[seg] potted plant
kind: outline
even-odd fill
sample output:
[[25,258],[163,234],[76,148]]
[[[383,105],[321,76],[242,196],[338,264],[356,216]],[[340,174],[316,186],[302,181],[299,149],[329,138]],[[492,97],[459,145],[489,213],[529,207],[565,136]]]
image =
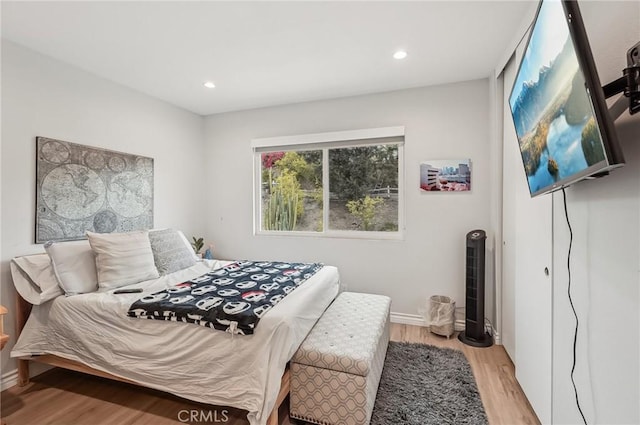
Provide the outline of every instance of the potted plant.
[[204,240],[201,236],[200,238],[192,237],[193,241],[191,244],[194,250],[194,251],[197,255],[201,255],[201,251],[204,245]]

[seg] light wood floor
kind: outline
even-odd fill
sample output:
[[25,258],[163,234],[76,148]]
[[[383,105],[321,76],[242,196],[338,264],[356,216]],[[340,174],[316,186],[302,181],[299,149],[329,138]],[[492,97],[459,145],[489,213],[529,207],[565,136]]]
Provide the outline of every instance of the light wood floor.
[[[72,425],[123,425],[127,424],[144,425],[222,423],[235,425],[246,424],[245,412],[239,410],[195,403],[157,391],[59,369],[54,369],[34,378],[28,386],[22,388],[14,387],[1,393],[0,406],[3,423],[7,425],[42,425],[49,424]],[[448,340],[430,333],[424,328],[415,326],[392,324],[391,340],[423,343],[463,350],[472,367],[490,424],[540,424],[514,376],[513,364],[502,347],[476,348],[466,346],[453,337]],[[288,418],[288,401],[280,409],[280,425],[290,425]],[[189,420],[193,410],[194,420]]]

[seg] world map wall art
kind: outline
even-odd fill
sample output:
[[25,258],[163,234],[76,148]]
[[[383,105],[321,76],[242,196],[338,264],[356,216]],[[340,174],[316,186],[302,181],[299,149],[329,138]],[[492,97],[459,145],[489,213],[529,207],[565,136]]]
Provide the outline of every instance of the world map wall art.
[[153,228],[153,185],[154,179],[152,158],[118,152],[42,137],[36,137],[37,162],[36,173],[36,218],[35,243],[44,243],[48,241],[61,241],[85,239],[87,230],[102,233],[122,232]]

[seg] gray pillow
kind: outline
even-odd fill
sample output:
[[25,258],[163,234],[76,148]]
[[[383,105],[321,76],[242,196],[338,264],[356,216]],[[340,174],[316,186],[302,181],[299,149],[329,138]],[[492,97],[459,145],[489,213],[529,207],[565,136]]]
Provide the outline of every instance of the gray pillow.
[[170,229],[149,231],[149,237],[156,267],[161,276],[190,267],[196,264],[196,260],[192,249],[185,243],[184,239],[177,230]]

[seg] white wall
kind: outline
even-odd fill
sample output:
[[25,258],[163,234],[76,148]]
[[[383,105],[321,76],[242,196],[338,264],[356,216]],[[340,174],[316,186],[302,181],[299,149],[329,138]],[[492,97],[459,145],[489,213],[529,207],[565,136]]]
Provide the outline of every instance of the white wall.
[[[640,424],[640,340],[638,332],[640,325],[640,125],[640,114],[631,116],[627,112],[615,122],[627,165],[601,179],[579,183],[567,190],[568,210],[574,235],[571,265],[573,300],[581,322],[578,337],[576,379],[583,409],[590,423],[625,424]],[[560,424],[581,422],[575,403],[569,375],[571,366],[574,322],[567,296],[568,276],[566,266],[569,235],[565,219],[561,194],[554,194],[554,325],[553,392],[554,422]],[[619,77],[626,64],[626,50],[640,40],[640,2],[581,2],[580,6],[601,81],[605,84]]]
[[[452,296],[460,306],[464,306],[464,259],[466,232],[476,228],[486,229],[490,236],[489,89],[488,79],[455,84],[230,113],[206,117],[206,146],[205,155],[208,166],[208,180],[218,183],[211,189],[205,209],[208,213],[206,236],[216,241],[216,254],[224,258],[281,259],[322,262],[338,266],[344,283],[349,290],[385,294],[392,297],[392,311],[414,315],[424,306],[426,297],[436,294]],[[401,241],[267,236],[253,236],[252,193],[252,153],[249,142],[255,138],[392,126],[405,125],[406,221],[405,239]],[[425,159],[472,158],[472,193],[419,193],[419,163]],[[487,312],[493,311],[493,288],[489,287]]]
[[[203,233],[207,211],[197,207],[202,198],[202,189],[205,185],[204,161],[202,157],[204,134],[204,123],[202,117],[159,101],[3,40],[2,46],[2,117],[1,234],[1,303],[13,311],[15,295],[10,276],[8,263],[11,257],[44,251],[42,245],[34,245],[35,165],[35,136],[44,136],[104,148],[153,157],[155,166],[154,189],[154,223],[156,227],[173,227],[183,229],[187,235]],[[9,352],[15,341],[13,314],[5,318],[5,327],[13,337],[2,353],[2,371],[5,375],[15,369],[15,362],[9,359]]]

